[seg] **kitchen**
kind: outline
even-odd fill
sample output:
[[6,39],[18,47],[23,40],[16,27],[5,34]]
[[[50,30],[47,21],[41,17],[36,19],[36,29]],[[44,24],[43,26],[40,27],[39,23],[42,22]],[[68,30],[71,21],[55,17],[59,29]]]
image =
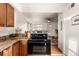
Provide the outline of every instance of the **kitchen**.
[[[69,50],[64,50],[68,48],[68,46],[63,47],[68,43],[62,43],[66,41],[63,39],[69,38],[67,37],[65,38],[64,34],[65,35],[67,36],[65,30],[66,32],[65,25],[67,29],[67,24],[66,26],[63,20],[65,16],[66,17],[67,16],[65,12],[63,10],[70,7],[70,6],[73,7],[73,2],[72,4],[66,3],[44,3],[46,4],[40,3],[0,3],[0,55],[3,56],[29,56],[38,55],[55,56],[59,56],[72,55],[72,53],[68,52],[69,54],[66,53],[66,51],[71,51]],[[70,9],[69,9],[70,11],[72,10]]]
[[[29,22],[27,19],[31,19],[31,18],[29,18],[32,14],[29,13],[24,13],[23,15],[20,11],[18,11],[18,9],[15,7],[20,4],[17,4],[15,6],[12,4],[11,3],[9,4],[9,3],[0,3],[0,10],[1,10],[0,15],[2,17],[0,18],[0,27],[1,29],[0,29],[0,38],[1,40],[0,40],[0,51],[1,53],[0,54],[4,56],[27,56],[29,53],[28,53],[29,49],[28,48],[29,45],[28,45],[28,42],[30,38],[30,33],[34,31],[38,31],[39,30],[40,33],[42,31],[42,34],[46,34],[47,35],[47,28],[49,27],[49,28],[51,28],[51,29],[48,30],[50,31],[49,33],[51,35],[51,31],[52,29],[51,26],[53,26],[53,24],[55,25],[53,28],[55,29],[53,29],[53,32],[55,32],[56,29],[57,29],[57,20],[54,20],[54,21],[50,22],[52,18],[53,19],[53,18],[57,18],[57,14],[55,13],[53,14],[52,13],[33,13],[32,19],[42,19],[43,18],[43,19],[46,19],[46,21],[44,20],[43,22],[42,20],[37,20],[37,22],[35,22],[36,20],[34,20],[34,22],[31,23],[31,22]],[[49,50],[50,51],[50,54],[49,55],[51,55],[51,48],[50,49],[51,45],[49,45],[49,48],[50,50]],[[56,33],[53,33],[53,35],[58,35]],[[47,39],[47,38],[43,38],[43,39]],[[43,33],[44,32],[46,31],[46,33]],[[36,24],[33,24],[35,22]],[[40,23],[37,23],[37,22],[40,22]],[[40,5],[39,3],[38,5]],[[51,38],[52,36],[50,36]],[[42,38],[39,38],[42,39]],[[26,3],[28,5],[28,4]],[[52,17],[52,16],[54,16]],[[21,19],[19,20],[19,19]],[[44,24],[44,23],[46,23]],[[52,24],[52,23],[54,23]],[[23,4],[24,5],[24,4]],[[30,4],[29,4],[30,5]],[[27,16],[27,17],[26,16]],[[40,17],[39,17],[40,16]],[[41,21],[41,22],[40,21]],[[42,23],[41,23],[42,22]],[[55,23],[54,22],[55,22]],[[46,36],[47,37],[47,36]],[[50,38],[49,38],[50,39]],[[56,41],[57,42],[57,41]],[[50,42],[51,43],[51,42]],[[57,44],[57,43],[56,43]],[[44,50],[43,50],[44,51]],[[49,52],[48,52],[49,53]],[[39,54],[39,53],[38,54]]]

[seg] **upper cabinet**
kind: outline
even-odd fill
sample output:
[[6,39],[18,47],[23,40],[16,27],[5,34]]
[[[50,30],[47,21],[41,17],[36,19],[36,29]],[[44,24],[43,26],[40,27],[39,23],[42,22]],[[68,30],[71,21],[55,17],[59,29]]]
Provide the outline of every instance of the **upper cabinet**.
[[14,8],[9,4],[7,4],[7,26],[9,27],[13,27],[14,25]]
[[6,26],[6,4],[4,3],[0,3],[0,27]]
[[14,9],[10,4],[6,3],[0,3],[0,27],[14,27]]

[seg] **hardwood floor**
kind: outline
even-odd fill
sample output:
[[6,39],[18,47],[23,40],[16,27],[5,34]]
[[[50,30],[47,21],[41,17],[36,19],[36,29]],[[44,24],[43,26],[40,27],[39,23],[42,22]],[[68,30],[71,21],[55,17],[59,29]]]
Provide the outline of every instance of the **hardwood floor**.
[[64,56],[64,55],[60,50],[57,45],[52,45],[51,48],[51,55],[54,56]]

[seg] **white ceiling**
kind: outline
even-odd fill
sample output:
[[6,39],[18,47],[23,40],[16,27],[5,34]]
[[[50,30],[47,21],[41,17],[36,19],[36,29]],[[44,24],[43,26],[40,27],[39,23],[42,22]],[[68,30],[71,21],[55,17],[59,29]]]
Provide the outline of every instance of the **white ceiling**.
[[55,20],[59,20],[57,18],[57,14],[62,12],[64,9],[69,3],[11,3],[11,5],[12,5],[17,9],[26,17],[29,19],[33,18],[34,17],[39,17],[44,19],[49,18],[53,19],[51,21]]
[[45,19],[50,18],[53,19],[49,21],[58,20],[58,18],[57,13],[27,13],[23,12],[23,13],[26,17],[30,19],[34,17],[39,17]]
[[65,8],[63,7],[66,7],[68,3],[12,3],[12,5],[14,5],[19,11],[23,12],[27,12],[31,13],[29,12],[34,13],[36,12],[41,13],[50,13],[50,12],[54,13],[58,13],[63,12],[61,11]]

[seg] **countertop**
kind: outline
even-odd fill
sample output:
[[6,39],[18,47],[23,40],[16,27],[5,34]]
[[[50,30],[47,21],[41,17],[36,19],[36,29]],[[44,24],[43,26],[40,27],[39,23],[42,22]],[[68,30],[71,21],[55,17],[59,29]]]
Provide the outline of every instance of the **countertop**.
[[27,40],[27,37],[13,37],[15,38],[11,38],[4,40],[6,41],[0,41],[0,52],[1,52],[7,48],[11,46],[15,43],[21,40],[25,40],[23,39]]

